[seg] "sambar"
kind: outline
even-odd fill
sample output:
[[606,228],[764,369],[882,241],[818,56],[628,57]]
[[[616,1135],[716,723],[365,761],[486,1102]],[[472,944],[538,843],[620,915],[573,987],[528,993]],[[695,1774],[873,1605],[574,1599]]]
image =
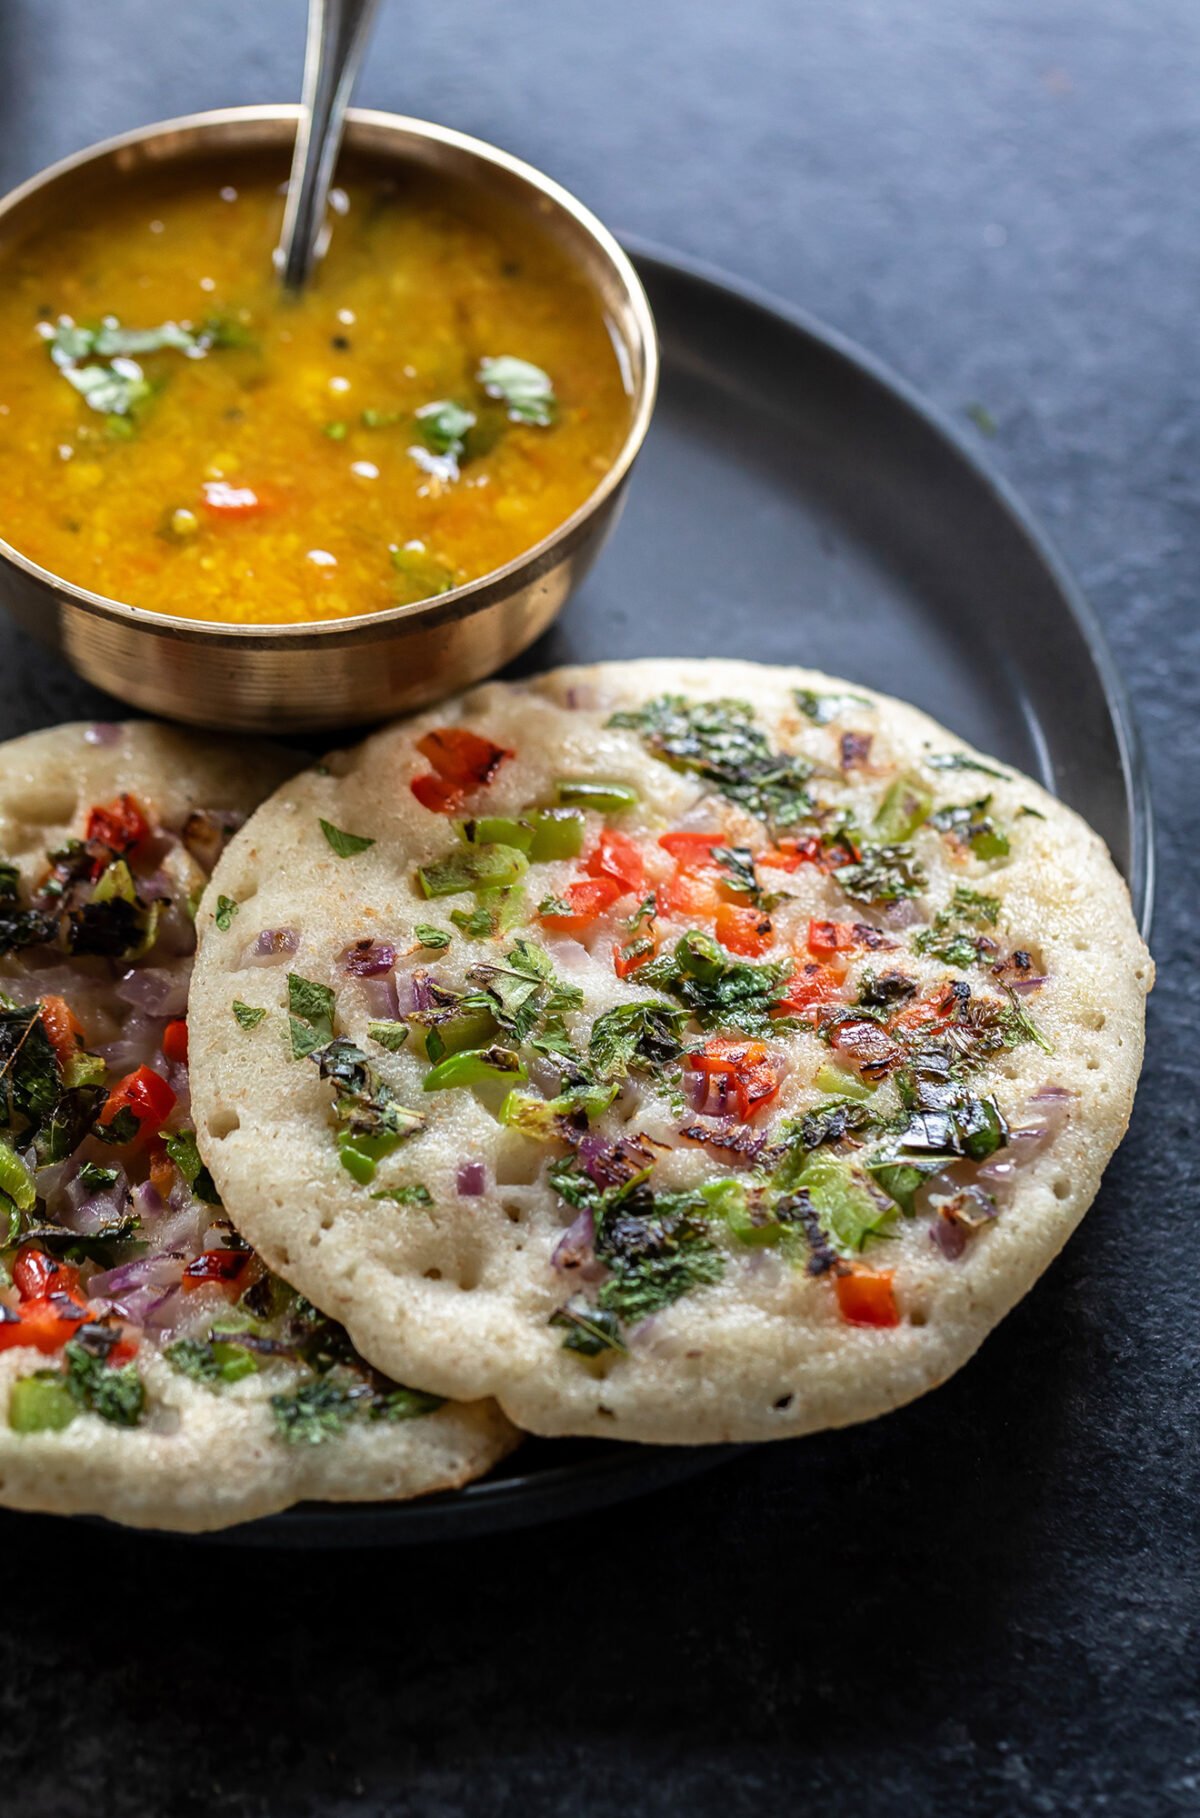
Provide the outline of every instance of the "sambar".
[[0,268],[0,328],[7,354],[0,377],[0,529],[15,549],[71,583],[142,608],[205,620],[274,625],[345,618],[423,599],[492,572],[540,541],[589,497],[617,457],[630,427],[631,402],[599,298],[547,233],[429,172],[396,178],[350,163],[335,200],[329,250],[298,301],[280,292],[269,257],[282,221],[282,168],[259,159],[143,178],[85,219],[25,238]]

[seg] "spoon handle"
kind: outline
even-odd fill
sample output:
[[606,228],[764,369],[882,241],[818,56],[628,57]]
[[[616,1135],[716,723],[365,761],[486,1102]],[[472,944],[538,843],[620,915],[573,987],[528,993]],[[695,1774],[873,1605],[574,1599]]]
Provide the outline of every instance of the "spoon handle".
[[297,129],[280,245],[274,256],[284,288],[299,292],[309,277],[317,252],[331,181],[342,134],[344,118],[379,0],[309,0],[301,117]]

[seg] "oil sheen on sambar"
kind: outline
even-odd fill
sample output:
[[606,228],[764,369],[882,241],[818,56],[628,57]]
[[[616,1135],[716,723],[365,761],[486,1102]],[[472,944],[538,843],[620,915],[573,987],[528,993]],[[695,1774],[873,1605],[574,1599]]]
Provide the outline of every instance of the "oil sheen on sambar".
[[[621,449],[631,409],[599,300],[545,234],[520,216],[478,212],[461,192],[422,177],[391,181],[366,171],[335,192],[331,248],[299,301],[281,296],[270,263],[283,212],[278,172],[212,164],[188,178],[130,184],[72,224],[28,238],[0,265],[0,533],[21,552],[70,582],[144,608],[206,620],[271,623],[334,619],[416,601],[491,572],[540,541],[588,498]],[[70,335],[108,323],[123,332],[181,326],[171,344],[129,354]]]

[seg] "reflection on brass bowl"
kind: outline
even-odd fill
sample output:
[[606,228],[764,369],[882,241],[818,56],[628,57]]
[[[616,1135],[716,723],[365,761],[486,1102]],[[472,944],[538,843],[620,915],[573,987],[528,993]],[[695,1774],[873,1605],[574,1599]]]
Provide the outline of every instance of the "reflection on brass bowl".
[[[630,394],[629,427],[622,445],[591,496],[554,531],[505,566],[432,599],[343,618],[274,625],[226,623],[176,617],[100,596],[48,572],[0,537],[0,599],[25,629],[60,649],[81,675],[121,699],[155,713],[198,724],[283,733],[375,720],[429,702],[492,673],[548,627],[588,569],[615,523],[630,472],[653,414],[658,372],[657,342],[650,307],[630,262],[604,227],[572,197],[540,173],[497,149],[439,126],[378,112],[351,111],[344,149],[387,174],[415,171],[460,184],[486,207],[527,214],[559,246],[593,289],[608,321]],[[125,181],[218,157],[277,156],[286,164],[298,114],[293,107],[265,106],[206,113],[139,129],[56,164],[0,200],[0,255],[30,232],[84,208]]]

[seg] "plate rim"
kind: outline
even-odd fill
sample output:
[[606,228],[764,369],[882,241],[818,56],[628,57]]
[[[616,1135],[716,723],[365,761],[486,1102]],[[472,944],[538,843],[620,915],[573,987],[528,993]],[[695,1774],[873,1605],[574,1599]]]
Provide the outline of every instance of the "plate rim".
[[[604,1441],[604,1452],[523,1474],[485,1476],[461,1488],[403,1502],[302,1503],[228,1528],[186,1538],[227,1545],[333,1549],[363,1545],[406,1545],[483,1538],[492,1533],[535,1527],[581,1513],[578,1493],[593,1489],[593,1512],[684,1481],[752,1448],[729,1444],[700,1447],[647,1446],[628,1441]],[[748,307],[801,335],[814,348],[865,375],[946,443],[1003,515],[1015,526],[1050,577],[1080,633],[1099,678],[1113,726],[1130,823],[1130,892],[1139,929],[1147,940],[1152,927],[1155,891],[1155,821],[1149,774],[1131,703],[1100,619],[1054,543],[1011,482],[991,466],[952,419],[891,366],[833,325],[749,280],[643,236],[618,232],[615,237],[641,272],[691,280],[734,306]],[[341,1522],[346,1532],[330,1535],[327,1530]],[[501,1520],[488,1521],[493,1509]]]

